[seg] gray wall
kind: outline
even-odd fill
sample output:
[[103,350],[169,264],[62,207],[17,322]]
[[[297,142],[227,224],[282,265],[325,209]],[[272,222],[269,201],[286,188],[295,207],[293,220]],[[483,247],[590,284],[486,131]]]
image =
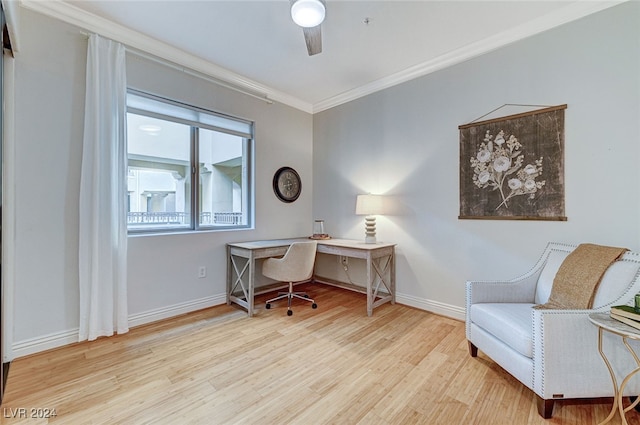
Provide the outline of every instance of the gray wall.
[[[369,192],[389,195],[396,207],[395,214],[378,218],[378,239],[398,243],[398,301],[459,318],[463,318],[465,280],[510,278],[529,270],[549,240],[570,243],[590,242],[640,249],[640,166],[640,6],[639,2],[629,2],[565,25],[457,65],[314,115],[314,217],[325,219],[329,233],[355,238],[364,238],[363,218],[354,214],[356,194]],[[565,105],[565,193],[567,222],[459,220],[459,127],[504,104]],[[334,264],[333,278],[344,278],[341,269]]]
[[[312,116],[286,106],[268,104],[146,61],[130,57],[128,77],[131,86],[256,121],[256,230],[139,237],[129,238],[129,306],[133,325],[224,301],[226,242],[310,234],[313,217],[325,219],[327,231],[334,236],[363,238],[363,218],[354,215],[355,195],[367,192],[386,193],[396,202],[396,214],[378,218],[379,239],[398,242],[398,298],[401,302],[455,316],[463,314],[465,279],[508,278],[527,270],[549,240],[565,242],[590,242],[640,248],[640,199],[638,162],[640,158],[640,61],[639,4],[632,1],[458,65]],[[4,181],[15,194],[14,297],[14,353],[22,355],[76,341],[78,321],[77,242],[78,201],[87,39],[76,28],[22,8],[20,50],[15,62],[15,139],[9,149],[15,152],[15,172]],[[567,222],[458,221],[458,127],[505,103],[557,105],[567,102],[565,159]],[[282,165],[294,166],[304,179],[302,196],[295,204],[282,204],[271,191],[272,174]],[[320,258],[321,274],[345,278],[334,259]],[[199,265],[209,269],[205,279],[196,278]],[[356,261],[351,275],[357,282],[362,276]]]
[[[14,352],[19,356],[77,340],[78,314],[78,200],[80,179],[87,39],[78,29],[48,17],[22,9],[21,50],[16,58],[15,153],[15,176],[10,176],[16,195],[16,218],[14,324]],[[231,231],[130,237],[128,262],[129,290],[129,310],[133,325],[224,302],[226,280],[225,243],[233,241],[290,237],[311,233],[312,223],[312,115],[289,107],[263,102],[152,62],[128,55],[128,82],[130,86],[202,107],[255,121],[255,230]],[[273,173],[284,164],[297,169],[303,181],[303,192],[294,204],[284,204],[274,196],[271,186]],[[198,266],[207,266],[207,278],[198,279]]]

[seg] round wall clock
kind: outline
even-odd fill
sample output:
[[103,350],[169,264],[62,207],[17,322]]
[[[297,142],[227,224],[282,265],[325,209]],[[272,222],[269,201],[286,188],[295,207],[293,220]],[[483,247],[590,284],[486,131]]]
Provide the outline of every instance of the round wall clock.
[[277,197],[282,201],[288,203],[294,202],[299,196],[301,192],[301,179],[297,172],[292,167],[282,167],[275,172],[273,179],[273,189]]

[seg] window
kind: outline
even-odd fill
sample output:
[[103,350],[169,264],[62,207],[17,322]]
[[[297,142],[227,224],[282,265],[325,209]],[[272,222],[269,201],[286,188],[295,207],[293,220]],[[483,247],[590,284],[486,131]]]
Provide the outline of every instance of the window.
[[130,90],[127,96],[128,176],[128,228],[130,232],[145,232],[245,228],[251,226],[252,196],[251,179],[253,144],[253,123]]

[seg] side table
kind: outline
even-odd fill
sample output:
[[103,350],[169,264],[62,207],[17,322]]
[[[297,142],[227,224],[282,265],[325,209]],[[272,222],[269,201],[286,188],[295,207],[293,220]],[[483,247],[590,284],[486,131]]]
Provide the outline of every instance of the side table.
[[[614,402],[611,410],[607,418],[598,425],[603,425],[609,422],[614,416],[617,410],[619,411],[621,418],[623,424],[628,425],[625,415],[626,412],[634,408],[640,401],[640,396],[629,406],[625,409],[623,406],[623,399],[624,389],[626,385],[633,376],[640,371],[640,360],[638,356],[630,345],[628,339],[640,341],[640,330],[634,328],[621,322],[611,318],[608,313],[590,313],[589,319],[598,329],[598,350],[608,369],[611,377],[614,389]],[[618,388],[617,380],[614,371],[602,348],[603,332],[605,331],[620,336],[623,343],[634,359],[636,363],[637,367],[628,374],[622,381]]]

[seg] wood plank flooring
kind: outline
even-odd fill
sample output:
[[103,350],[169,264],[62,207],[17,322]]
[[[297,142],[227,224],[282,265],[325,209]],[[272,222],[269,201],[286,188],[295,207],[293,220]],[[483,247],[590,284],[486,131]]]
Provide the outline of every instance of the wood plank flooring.
[[[612,399],[556,402],[553,418],[545,421],[537,413],[534,394],[481,353],[476,359],[468,355],[464,323],[405,306],[387,304],[375,310],[373,317],[366,317],[365,295],[317,284],[305,287],[320,306],[315,310],[301,300],[294,303],[294,316],[288,317],[282,302],[267,311],[262,304],[271,294],[261,295],[258,313],[252,318],[233,306],[220,306],[137,328],[124,335],[69,346],[19,359],[11,367],[0,423],[5,424],[316,424],[539,424],[596,425],[609,413]],[[634,411],[627,414],[629,424],[640,424],[640,415]],[[44,409],[55,409],[56,417],[36,418],[51,412]],[[611,424],[622,423],[617,416]]]

